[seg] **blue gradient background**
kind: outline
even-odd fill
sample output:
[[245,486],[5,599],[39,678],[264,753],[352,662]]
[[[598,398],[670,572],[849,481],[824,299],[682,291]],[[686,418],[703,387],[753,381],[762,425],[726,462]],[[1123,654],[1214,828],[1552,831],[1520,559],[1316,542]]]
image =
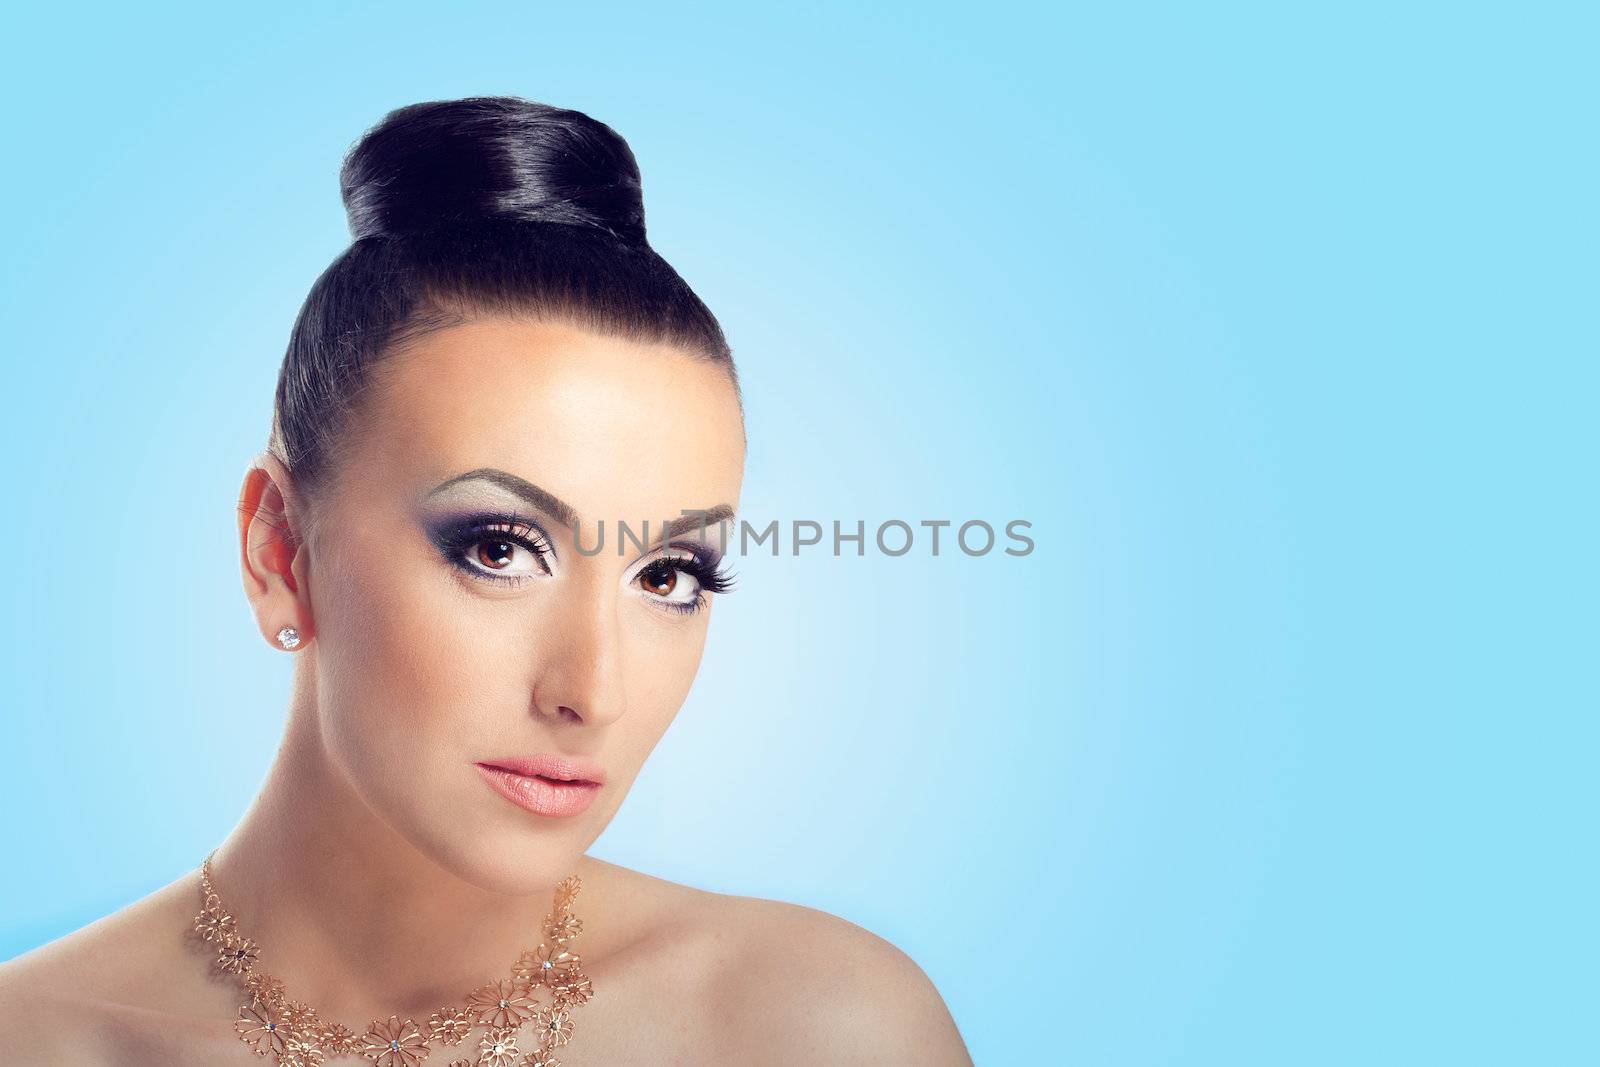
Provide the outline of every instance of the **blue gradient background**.
[[339,4],[320,11],[150,8],[13,12],[4,74],[8,126],[3,545],[8,571],[0,959],[54,938],[168,883],[230,831],[260,783],[281,731],[292,663],[256,635],[239,580],[232,506],[245,463],[266,440],[273,384],[292,318],[313,279],[348,241],[335,179],[341,153],[389,108],[418,100],[505,91],[587,111],[623,132],[641,161],[652,240],[724,320],[746,384],[751,443],[744,509],[753,518],[1031,520],[1034,554],[737,560],[741,590],[721,602],[696,688],[595,854],[706,889],[792,900],[840,914],[901,945],[940,987],[979,1064],[1592,1063],[1595,980],[1595,210],[1593,23],[1576,5],[1119,6],[919,5],[610,5],[591,17],[548,5]]

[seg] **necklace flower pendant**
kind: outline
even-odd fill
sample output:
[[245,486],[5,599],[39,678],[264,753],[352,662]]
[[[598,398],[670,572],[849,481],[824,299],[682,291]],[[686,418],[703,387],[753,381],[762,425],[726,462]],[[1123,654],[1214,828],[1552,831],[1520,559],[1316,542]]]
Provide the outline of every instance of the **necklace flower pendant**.
[[194,919],[193,929],[204,941],[221,945],[231,940],[236,934],[236,921],[234,917],[209,903]]
[[241,1038],[260,1055],[265,1056],[269,1054],[280,1057],[285,1052],[292,1035],[276,1006],[251,1004],[242,1007],[233,1027]]
[[480,1039],[480,1054],[477,1067],[514,1067],[516,1058],[519,1052],[514,1028],[492,1028]]
[[554,998],[559,1006],[570,1007],[587,1003],[594,995],[591,979],[575,968],[566,973],[562,980],[553,987]]
[[246,991],[250,994],[253,1003],[281,1006],[284,1000],[284,985],[278,978],[264,972],[253,971],[244,981]]
[[427,1039],[413,1020],[390,1016],[387,1021],[373,1023],[365,1037],[366,1044],[362,1054],[379,1067],[416,1067],[430,1052]]
[[308,1034],[302,1039],[290,1039],[284,1052],[278,1055],[278,1064],[282,1067],[322,1067],[326,1055],[314,1036]]
[[575,939],[582,929],[582,920],[572,914],[562,914],[546,920],[544,927],[544,932],[547,939],[555,944],[562,945]]
[[571,1038],[573,1031],[572,1017],[568,1009],[559,1005],[540,1011],[536,1024],[542,1050],[550,1050],[567,1044]]
[[475,1025],[468,1010],[463,1008],[443,1008],[433,1013],[429,1020],[429,1031],[430,1039],[437,1040],[446,1045],[457,1045],[464,1039]]
[[333,1056],[360,1053],[364,1045],[363,1038],[353,1033],[350,1029],[339,1023],[329,1023],[322,1026],[319,1035],[319,1044],[327,1055]]
[[474,1013],[480,1023],[493,1028],[515,1028],[535,1014],[539,1007],[529,994],[529,990],[525,982],[502,980],[479,988],[468,996],[468,1009]]
[[216,966],[224,972],[247,976],[253,968],[259,956],[259,947],[249,938],[235,935],[224,942],[215,959]]
[[541,943],[535,949],[526,951],[521,955],[513,969],[513,974],[533,985],[555,986],[580,965],[580,957],[559,943],[553,946]]
[[[214,954],[214,968],[237,977],[248,998],[233,1025],[238,1035],[258,1056],[271,1058],[278,1067],[324,1067],[325,1060],[357,1054],[379,1067],[418,1067],[430,1054],[433,1044],[460,1045],[478,1025],[485,1028],[475,1059],[456,1059],[447,1067],[561,1067],[549,1050],[566,1044],[574,1031],[570,1009],[593,996],[591,983],[579,968],[579,956],[565,947],[582,929],[582,922],[567,911],[580,883],[574,875],[557,885],[554,907],[542,925],[548,941],[522,953],[512,968],[512,977],[478,987],[467,995],[465,1007],[443,1007],[432,1013],[425,1026],[397,1015],[375,1022],[360,1035],[340,1024],[324,1021],[310,1004],[288,998],[283,981],[257,968],[261,947],[242,933],[211,884],[211,856],[201,866],[202,911],[193,920],[192,929]],[[531,1020],[534,1024],[534,1051],[519,1050],[517,1030]],[[548,1007],[535,995],[540,988],[552,989]]]

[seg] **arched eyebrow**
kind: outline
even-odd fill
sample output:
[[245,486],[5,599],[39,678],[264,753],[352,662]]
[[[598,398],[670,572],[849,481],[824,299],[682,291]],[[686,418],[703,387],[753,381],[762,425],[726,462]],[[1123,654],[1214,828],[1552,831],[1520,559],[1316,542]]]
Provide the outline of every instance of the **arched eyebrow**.
[[[468,481],[483,481],[494,485],[518,497],[530,506],[551,516],[564,526],[575,527],[579,519],[576,509],[544,489],[516,475],[498,468],[479,468],[455,476],[440,484],[425,495],[430,498],[457,484]],[[735,511],[730,504],[722,503],[706,509],[697,509],[666,522],[659,537],[662,543],[688,531],[700,531],[732,517]]]
[[659,539],[664,542],[680,534],[690,531],[702,531],[706,527],[711,527],[732,517],[734,512],[730,504],[724,503],[705,509],[698,509],[666,522]]
[[531,506],[555,518],[562,525],[573,526],[578,522],[577,510],[542,488],[512,473],[496,468],[479,468],[450,478],[427,493],[425,498],[430,498],[460,483],[470,481],[483,481],[494,485],[518,497]]

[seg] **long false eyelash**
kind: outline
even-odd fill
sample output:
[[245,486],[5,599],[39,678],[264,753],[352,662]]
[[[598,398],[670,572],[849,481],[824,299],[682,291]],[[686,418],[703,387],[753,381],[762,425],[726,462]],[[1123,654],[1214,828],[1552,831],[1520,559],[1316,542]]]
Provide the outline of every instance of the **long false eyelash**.
[[682,603],[661,602],[662,609],[682,614],[690,614],[702,610],[708,602],[708,593],[725,593],[733,588],[735,575],[721,566],[722,556],[701,546],[680,546],[691,555],[687,557],[668,555],[653,560],[637,573],[641,575],[662,567],[683,571],[696,579],[698,588],[693,599]]
[[449,562],[475,577],[503,583],[516,583],[526,579],[526,575],[509,576],[496,574],[489,570],[466,562],[462,556],[466,549],[485,541],[501,540],[518,545],[531,552],[546,574],[550,573],[548,560],[554,553],[546,534],[533,522],[513,512],[508,514],[478,516],[453,525],[436,533],[433,539]]
[[653,562],[651,566],[669,560],[676,566],[694,576],[702,590],[711,593],[721,593],[732,591],[737,576],[722,565],[724,559],[718,554],[700,546],[682,546],[692,555],[688,558],[668,556]]

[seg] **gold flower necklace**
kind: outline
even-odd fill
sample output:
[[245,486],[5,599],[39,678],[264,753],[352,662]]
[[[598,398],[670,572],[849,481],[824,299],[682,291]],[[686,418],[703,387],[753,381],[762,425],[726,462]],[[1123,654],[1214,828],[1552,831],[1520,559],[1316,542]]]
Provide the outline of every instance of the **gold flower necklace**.
[[[474,1028],[484,1027],[475,1055],[451,1061],[446,1067],[560,1067],[552,1051],[569,1043],[573,1030],[572,1010],[593,998],[592,984],[579,968],[580,957],[569,949],[583,925],[569,908],[582,882],[573,874],[556,886],[552,911],[543,921],[544,938],[536,948],[524,951],[513,966],[511,979],[493,982],[467,993],[464,1006],[440,1007],[424,1024],[394,1015],[374,1022],[360,1035],[337,1023],[322,1020],[308,1004],[289,999],[280,980],[257,967],[260,945],[243,934],[215,891],[211,878],[213,852],[201,866],[202,911],[194,919],[193,930],[215,951],[214,968],[238,978],[250,999],[242,1006],[234,1026],[242,1040],[257,1053],[287,1067],[319,1067],[327,1058],[359,1054],[380,1067],[416,1067],[429,1055],[435,1042],[443,1046],[459,1046]],[[519,1030],[532,1021],[533,1048],[518,1049]],[[540,1002],[547,990],[550,1002]]]

